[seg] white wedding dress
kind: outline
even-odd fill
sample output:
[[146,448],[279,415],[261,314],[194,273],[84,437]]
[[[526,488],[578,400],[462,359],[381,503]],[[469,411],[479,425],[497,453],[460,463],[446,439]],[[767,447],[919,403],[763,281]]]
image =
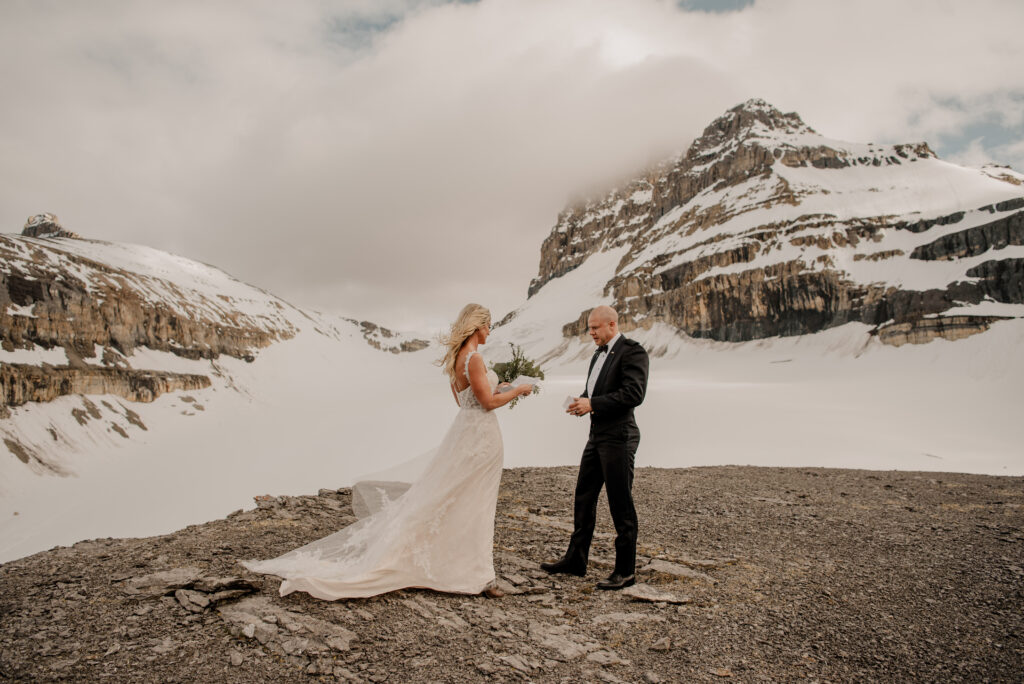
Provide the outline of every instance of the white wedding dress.
[[[270,560],[242,562],[251,571],[284,577],[279,594],[303,591],[325,600],[371,596],[403,588],[418,587],[447,592],[473,594],[482,592],[495,578],[493,562],[494,517],[503,462],[503,444],[496,414],[481,407],[470,386],[456,394],[461,408],[440,445],[426,456],[425,470],[410,484],[377,481],[358,483],[353,491],[353,505],[357,515],[368,515],[340,531]],[[492,370],[486,373],[493,393],[499,380]],[[465,369],[468,378],[469,357],[480,352],[474,351],[467,356]]]

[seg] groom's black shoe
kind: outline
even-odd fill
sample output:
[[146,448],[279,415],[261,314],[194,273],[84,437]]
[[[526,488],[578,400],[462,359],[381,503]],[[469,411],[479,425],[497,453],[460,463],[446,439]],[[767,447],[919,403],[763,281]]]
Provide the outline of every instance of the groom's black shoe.
[[631,574],[627,576],[614,571],[608,578],[597,583],[597,588],[604,590],[619,590],[631,586],[635,584],[635,575]]
[[539,565],[541,569],[551,574],[567,574],[582,577],[586,575],[586,569],[564,558],[554,562],[543,562]]

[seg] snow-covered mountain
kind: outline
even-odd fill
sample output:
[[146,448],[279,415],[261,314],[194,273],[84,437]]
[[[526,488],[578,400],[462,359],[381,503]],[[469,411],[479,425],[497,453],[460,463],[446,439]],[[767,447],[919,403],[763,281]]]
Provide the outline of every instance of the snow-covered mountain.
[[[378,408],[401,378],[422,391],[445,390],[437,369],[423,353],[397,354],[427,348],[428,342],[375,325],[301,309],[210,266],[143,246],[78,239],[66,231],[43,230],[30,219],[25,235],[0,235],[0,536],[0,560],[97,534],[148,534],[206,520],[251,503],[252,495],[282,489],[305,491],[322,487],[333,466],[338,487],[355,471],[373,469],[370,434],[360,431],[378,420]],[[395,460],[410,455],[385,437],[376,447]],[[429,408],[421,416],[438,418]]]
[[[738,342],[777,336],[805,335],[852,322],[862,322],[885,344],[923,343],[939,337],[956,340],[988,329],[994,322],[1024,315],[1024,176],[1005,167],[965,168],[938,159],[926,143],[887,145],[848,143],[820,136],[794,113],[784,114],[762,100],[750,100],[714,120],[681,158],[668,162],[596,199],[565,209],[542,246],[539,273],[529,287],[530,302],[566,277],[602,280],[601,300],[616,305],[627,329],[663,323],[689,337]],[[589,301],[575,310],[566,307],[559,322],[567,339],[583,332]]]
[[[227,358],[253,363],[260,350],[306,331],[336,339],[359,336],[376,349],[391,351],[425,349],[427,342],[399,335],[377,325],[303,311],[264,291],[234,279],[219,269],[148,247],[80,239],[56,228],[55,217],[45,214],[48,231],[39,234],[40,216],[30,219],[22,236],[0,235],[0,343],[5,351],[0,369],[0,416],[9,416],[12,408],[71,395],[115,395],[133,402],[150,402],[167,391],[207,389]],[[69,443],[77,439],[54,425],[45,428],[50,437],[37,444],[22,439],[19,420],[2,426],[6,446],[32,470],[62,473],[73,467],[60,461],[50,442]],[[130,409],[114,410],[108,429],[122,436],[139,426]],[[76,422],[102,419],[103,411],[87,399]]]

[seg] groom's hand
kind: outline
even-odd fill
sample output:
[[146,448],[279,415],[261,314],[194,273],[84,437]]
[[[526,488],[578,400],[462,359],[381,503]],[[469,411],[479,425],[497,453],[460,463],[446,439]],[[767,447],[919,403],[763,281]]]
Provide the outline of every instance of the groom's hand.
[[591,404],[589,398],[582,397],[584,398],[577,398],[574,402],[570,404],[566,411],[567,413],[578,416],[581,416],[591,412],[592,410]]

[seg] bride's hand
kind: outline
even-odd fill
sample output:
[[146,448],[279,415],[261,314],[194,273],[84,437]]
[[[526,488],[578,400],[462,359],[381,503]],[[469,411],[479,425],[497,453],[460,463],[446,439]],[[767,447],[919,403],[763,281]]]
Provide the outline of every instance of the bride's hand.
[[517,387],[516,389],[519,395],[524,395],[532,393],[533,389],[534,389],[534,385],[530,384],[525,384]]

